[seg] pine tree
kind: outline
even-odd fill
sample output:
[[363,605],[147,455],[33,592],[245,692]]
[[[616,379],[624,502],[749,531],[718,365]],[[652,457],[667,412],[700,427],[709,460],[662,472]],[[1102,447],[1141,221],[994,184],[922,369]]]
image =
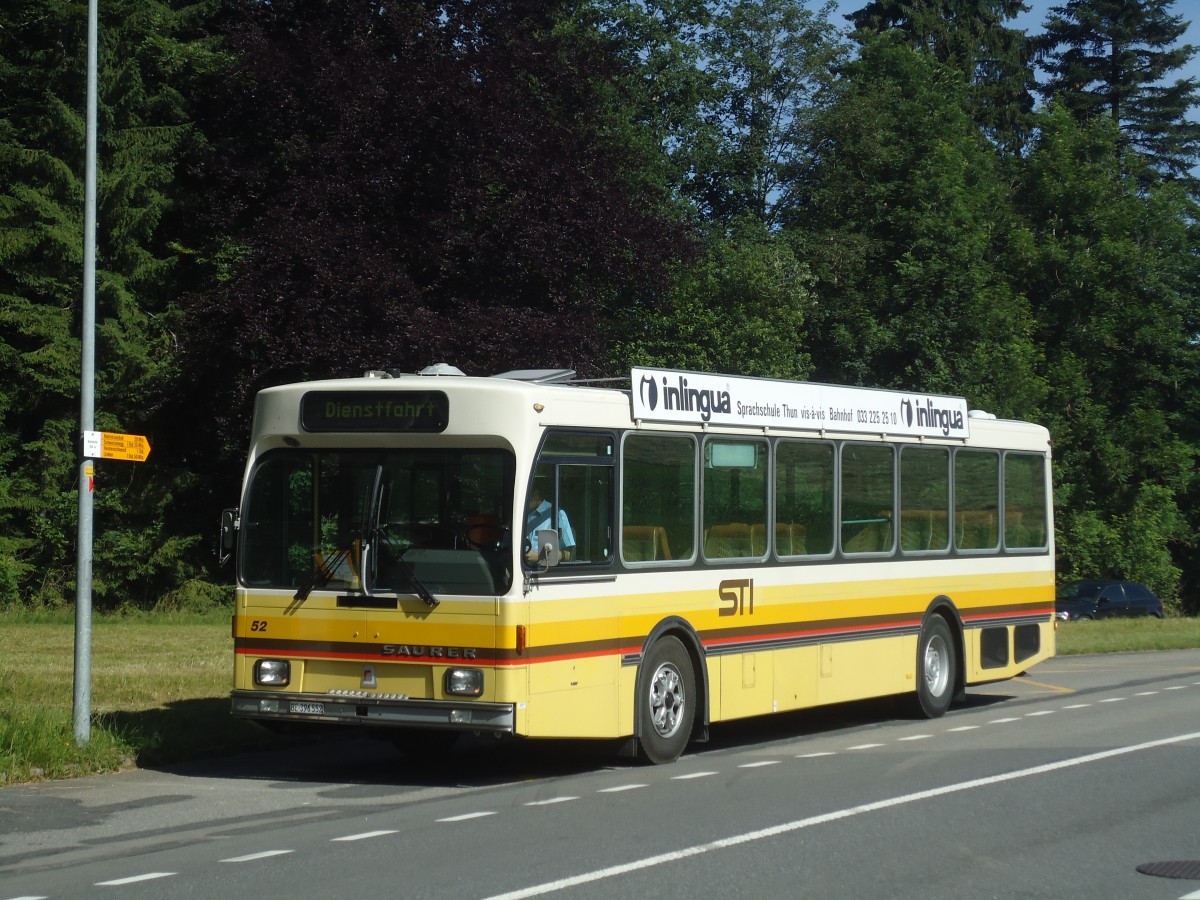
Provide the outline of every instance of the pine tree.
[[805,207],[807,217],[794,232],[816,274],[819,300],[812,351],[819,380],[965,394],[972,403],[1001,415],[1022,413],[1041,401],[1028,307],[1012,289],[999,261],[1011,222],[1007,191],[994,149],[963,109],[966,87],[960,74],[908,45],[898,34],[872,37],[839,84],[839,99],[821,115],[816,135],[824,148]]
[[1017,184],[1018,209],[1028,233],[1013,242],[1006,266],[1036,314],[1036,339],[1045,352],[1048,395],[1040,416],[1055,437],[1060,571],[1069,577],[1117,577],[1146,582],[1167,597],[1175,596],[1180,574],[1176,560],[1189,542],[1185,518],[1188,492],[1197,488],[1197,447],[1192,415],[1198,390],[1195,331],[1200,314],[1195,238],[1189,227],[1197,218],[1195,205],[1177,182],[1140,187],[1122,174],[1115,155],[1119,141],[1115,125],[1106,116],[1081,125],[1065,109],[1053,106],[1039,115],[1038,135]]
[[[4,67],[0,106],[0,393],[0,602],[37,598],[52,602],[69,593],[75,556],[82,254],[86,7],[45,0],[17,0],[0,10],[0,57]],[[172,370],[170,320],[174,256],[159,226],[170,210],[174,165],[189,131],[171,75],[186,65],[188,51],[174,38],[190,11],[147,0],[115,0],[103,4],[99,49],[96,418],[101,430],[146,432],[154,395]],[[168,537],[165,510],[180,474],[158,461],[143,471],[124,471],[130,464],[106,463],[98,470],[94,590],[99,601],[126,602],[154,595],[177,578],[181,544]]]
[[1004,25],[1024,9],[1023,0],[933,0],[927,3],[916,0],[871,0],[863,8],[848,16],[860,41],[871,35],[894,29],[903,32],[913,48],[930,54],[940,63],[960,72],[971,88],[966,102],[973,119],[1004,149],[1015,150],[1022,145],[1028,130],[1028,119],[1033,107],[1033,77],[1030,65],[1031,48],[1023,31]]
[[1048,74],[1040,92],[1047,98],[1056,97],[1082,123],[1104,113],[1120,126],[1119,154],[1130,148],[1162,175],[1191,180],[1190,171],[1200,158],[1200,124],[1187,116],[1200,101],[1200,85],[1195,78],[1168,79],[1194,57],[1198,48],[1177,43],[1188,27],[1182,16],[1170,14],[1175,0],[1069,0],[1065,5],[1052,8],[1037,43],[1041,68]]

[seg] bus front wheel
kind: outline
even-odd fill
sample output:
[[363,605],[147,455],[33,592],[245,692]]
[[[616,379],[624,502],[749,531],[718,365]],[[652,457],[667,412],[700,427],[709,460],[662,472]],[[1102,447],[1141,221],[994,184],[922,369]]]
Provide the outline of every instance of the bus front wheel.
[[916,712],[924,718],[939,718],[947,712],[955,693],[957,681],[957,656],[955,643],[945,619],[935,614],[922,627],[918,642]]
[[638,735],[643,754],[653,764],[671,763],[680,756],[689,741],[695,716],[696,696],[695,678],[690,656],[678,638],[667,636],[655,642],[644,659],[637,700]]

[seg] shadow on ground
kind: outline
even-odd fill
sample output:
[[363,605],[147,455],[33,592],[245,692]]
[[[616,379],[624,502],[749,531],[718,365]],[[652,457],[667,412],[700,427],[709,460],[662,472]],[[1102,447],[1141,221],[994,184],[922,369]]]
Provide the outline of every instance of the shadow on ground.
[[[619,755],[624,742],[571,740],[530,740],[465,734],[449,746],[438,740],[407,740],[399,750],[383,729],[350,730],[339,727],[332,731],[305,735],[279,735],[248,721],[231,718],[228,698],[180,701],[156,710],[110,713],[97,717],[100,724],[114,732],[135,749],[137,766],[197,777],[239,778],[308,784],[436,786],[445,785],[481,786],[518,780],[561,776],[609,768],[642,765],[640,761]],[[897,725],[911,719],[907,705],[896,699],[855,702],[711,726],[709,742],[691,744],[688,755],[717,754],[849,729]],[[985,696],[969,695],[962,708],[977,708],[1010,699],[998,694]]]

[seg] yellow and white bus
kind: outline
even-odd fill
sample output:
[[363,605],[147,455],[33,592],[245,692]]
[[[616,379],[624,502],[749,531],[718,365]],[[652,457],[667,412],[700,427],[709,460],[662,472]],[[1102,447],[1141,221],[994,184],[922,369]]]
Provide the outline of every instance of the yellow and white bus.
[[396,740],[433,744],[466,732],[529,737],[618,739],[653,762],[670,762],[715,722],[866,698],[908,694],[918,715],[941,716],[967,686],[1010,678],[1054,654],[1054,565],[1049,436],[1044,427],[970,411],[962,398],[653,369],[633,369],[628,391],[567,383],[571,372],[537,370],[471,378],[444,364],[415,375],[383,374],[272,387],[258,394],[240,508],[225,512],[225,546],[237,549],[233,714],[262,722],[389,728]]

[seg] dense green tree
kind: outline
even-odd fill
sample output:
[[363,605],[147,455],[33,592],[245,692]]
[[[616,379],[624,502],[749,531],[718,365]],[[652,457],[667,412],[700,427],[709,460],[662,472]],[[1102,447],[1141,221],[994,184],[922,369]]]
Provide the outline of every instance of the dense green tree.
[[411,371],[444,360],[473,373],[562,364],[592,375],[607,364],[604,324],[613,309],[662,297],[671,267],[687,252],[686,230],[673,221],[670,200],[642,170],[645,149],[625,119],[620,89],[627,73],[602,38],[566,18],[560,5],[537,2],[321,2],[229,2],[221,27],[238,61],[204,107],[204,127],[218,150],[218,163],[200,174],[212,233],[229,237],[219,249],[231,262],[225,280],[191,298],[184,361],[193,390],[179,394],[181,419],[202,411],[219,423],[218,436],[226,447],[238,447],[246,434],[252,394],[261,387],[291,380],[393,367]]
[[618,369],[626,369],[633,364],[764,377],[803,379],[812,373],[812,362],[803,348],[807,345],[807,323],[816,305],[808,266],[798,258],[786,238],[763,229],[761,223],[751,220],[729,229],[713,226],[707,254],[700,260],[681,269],[669,306],[659,309],[634,306],[621,313],[613,352]]
[[[0,57],[4,67],[0,103],[0,372],[0,586],[0,602],[31,596],[53,601],[70,592],[76,527],[80,357],[79,304],[81,300],[86,7],[41,0],[18,0],[0,10]],[[100,34],[96,417],[101,430],[146,432],[154,394],[171,373],[173,340],[170,328],[174,251],[160,225],[171,209],[173,172],[191,134],[172,78],[189,64],[189,51],[179,37],[193,10],[178,4],[115,1],[103,4]],[[154,597],[180,578],[183,552],[191,539],[176,536],[169,511],[172,492],[185,476],[158,459],[141,469],[107,461],[97,467],[95,593],[100,602],[114,604]]]
[[1198,48],[1178,42],[1188,26],[1182,16],[1170,14],[1175,0],[1069,0],[1064,5],[1053,7],[1045,22],[1046,32],[1038,38],[1040,64],[1048,76],[1039,89],[1046,98],[1055,97],[1083,123],[1101,114],[1110,116],[1120,127],[1119,154],[1129,147],[1162,174],[1190,179],[1193,166],[1200,160],[1200,123],[1189,117],[1200,100],[1200,85],[1194,77],[1169,79],[1194,57]]
[[699,109],[700,125],[690,148],[689,176],[682,189],[706,219],[722,223],[750,218],[775,229],[792,214],[812,160],[811,121],[828,97],[836,67],[848,51],[827,18],[828,9],[816,14],[796,0],[761,0],[757,3],[725,2],[716,4],[711,24],[700,39],[707,85]]
[[973,117],[1000,146],[1012,151],[1020,148],[1028,133],[1028,117],[1033,107],[1033,76],[1030,64],[1032,49],[1024,31],[1006,25],[1025,8],[1023,0],[936,0],[927,3],[916,0],[869,0],[864,7],[848,16],[855,27],[857,37],[865,42],[873,35],[892,29],[903,33],[914,48],[932,55],[938,62],[961,73],[970,88],[965,102]]
[[619,103],[633,129],[627,132],[627,139],[640,146],[645,155],[641,163],[678,197],[692,170],[691,151],[704,127],[700,112],[710,89],[705,66],[703,38],[712,26],[713,14],[709,0],[582,0],[564,6],[564,17],[558,29],[581,29],[587,41],[602,41],[606,51],[623,64],[608,75],[619,87]]
[[1000,414],[1023,414],[1040,402],[1043,388],[1037,376],[1038,352],[1031,340],[1033,322],[1021,296],[1013,291],[999,262],[1011,227],[1007,189],[991,145],[963,109],[967,87],[959,73],[916,50],[894,33],[868,40],[840,83],[838,100],[818,121],[817,138],[823,149],[806,208],[806,219],[793,230],[815,270],[819,299],[812,348],[819,379],[855,384],[926,389],[966,395],[972,404]]
[[1080,126],[1062,106],[1042,114],[1039,133],[1017,190],[1027,231],[1024,240],[1012,242],[1011,268],[1018,284],[1029,298],[1037,321],[1036,338],[1045,351],[1048,395],[1042,416],[1055,438],[1060,571],[1064,577],[1116,576],[1144,581],[1168,597],[1175,596],[1180,573],[1176,560],[1189,537],[1184,500],[1196,484],[1196,429],[1189,420],[1198,391],[1195,336],[1200,306],[1200,280],[1190,226],[1198,212],[1180,186],[1168,184],[1142,191],[1120,172],[1117,128],[1105,117]]

